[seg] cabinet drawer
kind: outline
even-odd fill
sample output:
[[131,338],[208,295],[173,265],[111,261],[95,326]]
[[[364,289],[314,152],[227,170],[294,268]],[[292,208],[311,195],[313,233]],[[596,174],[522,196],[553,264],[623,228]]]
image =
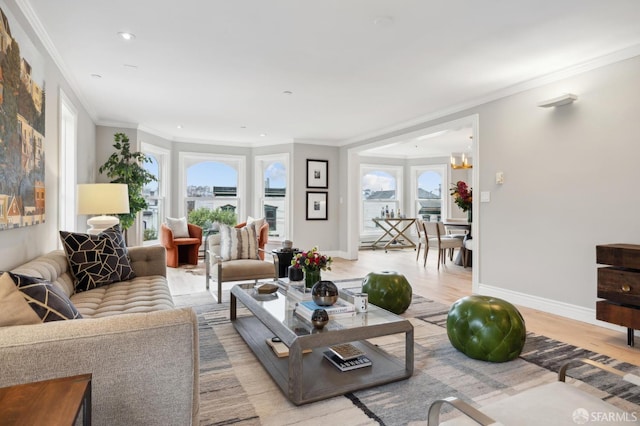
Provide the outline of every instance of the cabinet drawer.
[[607,301],[598,301],[596,304],[596,319],[619,325],[627,328],[640,329],[640,309],[624,306],[614,304]]
[[612,301],[629,305],[636,305],[640,306],[640,271],[631,270],[613,267],[603,267],[598,269],[598,278],[597,295],[599,298],[608,299]]
[[632,244],[609,244],[605,245],[596,245],[596,259],[597,263],[602,264],[616,266],[625,268],[640,269],[640,245]]

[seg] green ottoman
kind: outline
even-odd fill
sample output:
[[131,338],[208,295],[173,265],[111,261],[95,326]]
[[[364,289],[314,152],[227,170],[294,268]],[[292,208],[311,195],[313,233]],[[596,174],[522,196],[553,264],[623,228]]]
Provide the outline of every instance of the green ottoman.
[[526,331],[524,319],[517,309],[510,303],[502,299],[486,296],[472,295],[458,300],[451,306],[447,318],[447,332],[449,340],[455,348],[472,358],[492,362],[503,362],[512,360],[520,354],[525,343]]

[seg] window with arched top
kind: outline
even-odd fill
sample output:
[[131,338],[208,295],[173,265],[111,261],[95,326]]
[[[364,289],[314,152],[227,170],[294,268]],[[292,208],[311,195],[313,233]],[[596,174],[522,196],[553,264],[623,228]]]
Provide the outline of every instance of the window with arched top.
[[245,157],[217,154],[189,153],[181,152],[179,161],[182,172],[179,183],[182,195],[182,202],[178,213],[182,216],[186,216],[190,222],[206,228],[210,226],[210,215],[202,214],[204,210],[222,211],[225,218],[231,216],[235,223],[243,221],[247,211],[245,191]]
[[156,180],[146,184],[143,190],[143,194],[148,206],[142,213],[142,223],[143,241],[149,244],[157,242],[160,225],[164,220],[166,215],[166,205],[168,197],[169,169],[169,151],[165,149],[152,145],[143,142],[141,145],[142,151],[150,161],[146,162],[142,165],[148,172],[155,176]]
[[361,220],[360,233],[363,236],[380,234],[382,232],[371,219],[385,216],[387,213],[395,215],[403,214],[401,210],[402,202],[402,178],[403,168],[399,166],[365,165],[361,165],[361,195],[360,216]]
[[427,165],[413,167],[411,174],[413,178],[412,186],[412,190],[415,201],[415,216],[428,221],[442,221],[446,216],[446,206],[443,202],[444,198],[447,194],[446,181],[446,165]]
[[256,170],[256,180],[255,184],[258,210],[255,214],[257,216],[263,216],[269,224],[269,233],[271,241],[277,241],[286,239],[289,234],[288,224],[290,223],[289,216],[289,193],[288,189],[289,185],[289,153],[260,156],[255,156]]

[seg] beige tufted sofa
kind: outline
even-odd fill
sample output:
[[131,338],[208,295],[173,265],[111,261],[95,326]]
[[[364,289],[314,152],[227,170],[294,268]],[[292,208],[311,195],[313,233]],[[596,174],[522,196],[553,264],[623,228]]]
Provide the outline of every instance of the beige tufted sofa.
[[191,308],[175,309],[167,282],[165,252],[164,247],[150,247],[131,247],[129,251],[132,267],[136,275],[134,279],[74,294],[73,281],[64,252],[58,249],[15,268],[11,272],[43,278],[55,283],[66,293],[84,319],[49,322],[44,324],[0,327],[0,387],[92,372],[92,414],[93,425],[186,425],[198,423],[199,396],[198,380],[199,374],[198,329],[196,316]]

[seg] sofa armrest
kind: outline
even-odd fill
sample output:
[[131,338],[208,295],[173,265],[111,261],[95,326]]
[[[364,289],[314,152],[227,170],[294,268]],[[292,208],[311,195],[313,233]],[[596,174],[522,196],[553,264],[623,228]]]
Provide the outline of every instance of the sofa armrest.
[[141,424],[197,424],[199,405],[199,365],[197,317],[191,307],[140,314],[126,314],[100,318],[50,322],[41,324],[0,328],[0,387],[88,373],[92,373],[93,417],[95,425]]
[[136,247],[129,247],[128,250],[132,268],[136,276],[145,276],[160,275],[166,277],[166,251],[164,247],[160,246],[138,246]]

